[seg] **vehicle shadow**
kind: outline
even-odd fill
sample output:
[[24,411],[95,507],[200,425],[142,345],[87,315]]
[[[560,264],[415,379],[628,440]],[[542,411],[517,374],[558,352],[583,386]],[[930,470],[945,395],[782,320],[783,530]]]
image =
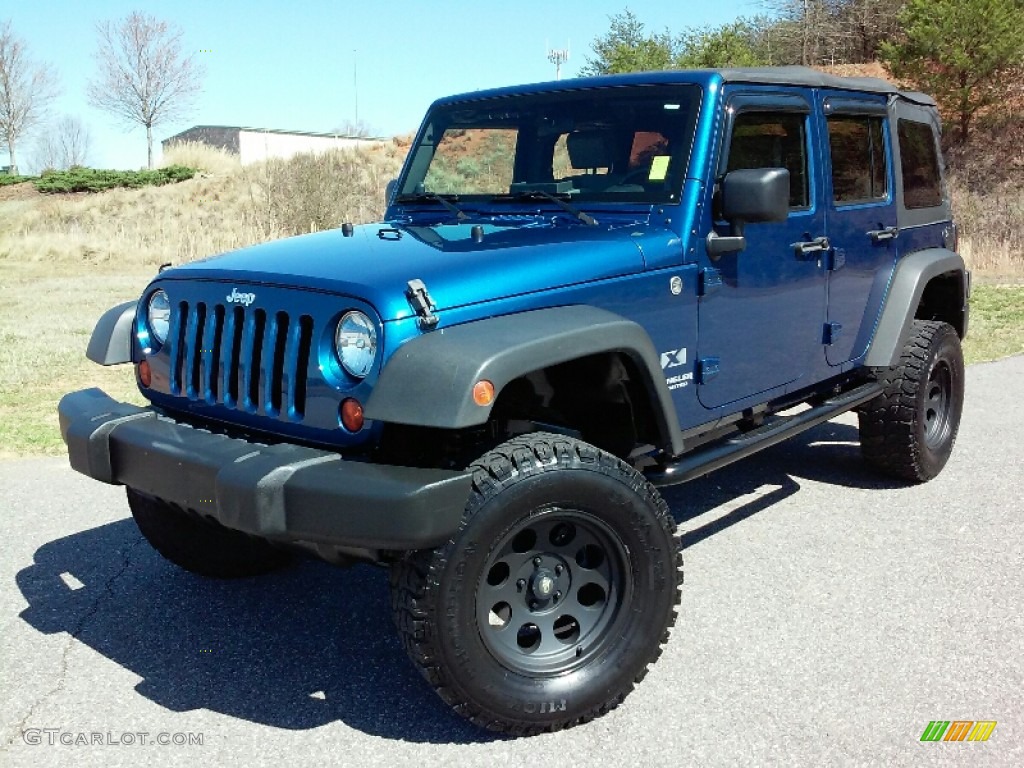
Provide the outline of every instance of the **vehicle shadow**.
[[[30,626],[43,633],[67,632],[87,646],[142,678],[135,690],[152,701],[174,711],[205,709],[260,724],[289,729],[310,729],[339,720],[352,727],[377,736],[416,742],[455,743],[485,742],[503,738],[470,725],[440,701],[407,659],[391,623],[386,572],[368,565],[341,569],[305,559],[279,572],[256,579],[218,581],[199,578],[166,563],[140,536],[132,519],[126,519],[46,543],[15,579],[29,606],[20,615]],[[862,466],[854,427],[828,423],[755,457],[664,493],[678,522],[684,523],[750,493],[755,495],[714,521],[685,534],[684,543],[690,546],[746,519],[799,490],[799,478],[861,488],[893,487]],[[753,494],[765,486],[775,487],[769,493]]]
[[906,487],[906,483],[886,477],[868,466],[861,456],[858,429],[850,424],[827,422],[757,454],[748,460],[743,460],[683,485],[661,489],[676,521],[686,529],[686,523],[721,507],[733,504],[738,497],[753,496],[724,515],[699,527],[686,530],[683,536],[684,546],[690,546],[750,517],[800,490],[800,479],[853,489],[892,489]]
[[224,581],[201,579],[166,562],[144,541],[130,518],[49,542],[36,551],[34,564],[20,571],[15,579],[29,606],[20,617],[42,633],[66,632],[99,653],[143,678],[135,690],[150,700],[173,711],[205,709],[253,722],[285,729],[312,729],[338,720],[372,735],[415,742],[458,743],[485,742],[502,738],[471,725],[448,708],[419,675],[401,648],[390,617],[387,572],[366,564],[343,570],[304,558],[281,571],[258,578]]

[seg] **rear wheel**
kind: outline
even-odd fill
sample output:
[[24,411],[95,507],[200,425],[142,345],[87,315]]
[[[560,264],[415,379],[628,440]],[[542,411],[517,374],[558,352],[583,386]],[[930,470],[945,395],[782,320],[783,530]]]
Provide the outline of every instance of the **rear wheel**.
[[202,576],[218,578],[233,578],[260,575],[284,565],[289,559],[288,553],[274,547],[267,541],[199,519],[162,500],[127,487],[127,498],[134,518],[143,536],[166,559],[182,568]]
[[549,434],[534,434],[510,440],[473,463],[474,486],[461,529],[452,540],[437,549],[410,554],[392,567],[393,608],[400,635],[413,662],[448,704],[477,724],[503,732],[525,734],[554,730],[592,719],[618,705],[656,659],[674,621],[682,579],[679,541],[666,504],[645,479],[623,462],[581,441]]
[[916,320],[897,366],[885,371],[879,378],[884,387],[883,393],[865,405],[859,412],[862,454],[869,463],[888,474],[916,482],[928,481],[940,473],[949,458],[958,432],[964,396],[964,362],[959,338],[952,326],[944,322]]

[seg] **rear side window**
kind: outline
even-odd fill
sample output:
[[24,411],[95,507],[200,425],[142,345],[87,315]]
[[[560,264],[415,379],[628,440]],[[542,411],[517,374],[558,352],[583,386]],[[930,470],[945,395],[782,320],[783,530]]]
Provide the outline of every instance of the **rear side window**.
[[929,208],[941,205],[943,201],[940,172],[936,144],[931,126],[925,123],[900,118],[898,122],[898,133],[900,149],[904,204],[907,209]]
[[729,150],[727,171],[743,169],[776,168],[786,168],[790,174],[790,195],[789,206],[792,210],[809,208],[808,168],[805,115],[797,113],[743,112],[736,117]]
[[851,204],[885,200],[888,196],[888,173],[883,131],[884,121],[879,117],[857,116],[833,116],[828,119],[828,125],[832,173],[833,200],[838,204]]

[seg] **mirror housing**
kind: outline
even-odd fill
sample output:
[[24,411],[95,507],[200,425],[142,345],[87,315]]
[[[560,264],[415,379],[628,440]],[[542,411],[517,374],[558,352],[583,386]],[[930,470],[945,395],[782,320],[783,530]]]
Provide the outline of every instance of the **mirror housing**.
[[786,221],[789,211],[790,175],[788,170],[783,168],[737,169],[725,175],[721,183],[721,198],[722,216],[731,224],[731,235],[724,238],[712,231],[707,238],[707,251],[712,255],[743,250],[746,246],[744,232],[745,224]]
[[385,190],[385,198],[384,203],[386,208],[391,205],[398,183],[398,179],[394,178],[387,182]]

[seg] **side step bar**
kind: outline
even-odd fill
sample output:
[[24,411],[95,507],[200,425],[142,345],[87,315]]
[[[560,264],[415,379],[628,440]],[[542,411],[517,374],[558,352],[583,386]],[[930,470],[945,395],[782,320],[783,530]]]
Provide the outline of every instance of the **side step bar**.
[[709,473],[829,420],[842,413],[857,407],[879,395],[882,391],[882,386],[875,382],[868,382],[832,398],[817,406],[792,416],[771,418],[755,429],[684,455],[673,462],[650,469],[645,474],[648,480],[657,487],[661,487],[684,483]]

